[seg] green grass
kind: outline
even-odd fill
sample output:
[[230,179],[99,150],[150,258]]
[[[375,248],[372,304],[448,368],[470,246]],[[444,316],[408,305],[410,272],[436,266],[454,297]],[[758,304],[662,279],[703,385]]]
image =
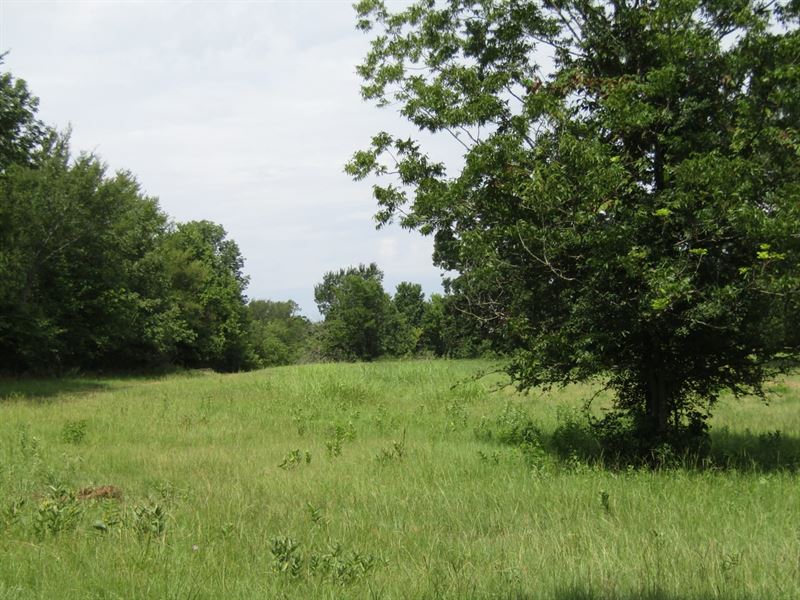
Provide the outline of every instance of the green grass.
[[[582,458],[586,444],[579,408],[593,386],[573,387],[548,395],[516,396],[508,390],[494,392],[498,378],[470,379],[486,362],[409,362],[285,367],[238,375],[193,373],[155,378],[0,381],[0,598],[368,598],[745,599],[800,598],[800,376],[774,383],[770,406],[753,399],[722,398],[713,421],[713,453],[707,461],[660,470],[604,468],[600,462]],[[543,446],[517,447],[500,441],[527,414],[543,433]],[[123,498],[76,499],[81,490],[114,485]]]

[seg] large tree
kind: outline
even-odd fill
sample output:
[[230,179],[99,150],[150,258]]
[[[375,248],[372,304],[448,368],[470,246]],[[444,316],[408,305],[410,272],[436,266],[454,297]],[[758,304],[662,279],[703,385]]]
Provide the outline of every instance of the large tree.
[[221,225],[207,221],[192,221],[180,224],[167,236],[163,247],[165,266],[170,284],[171,301],[176,305],[179,319],[186,333],[176,344],[175,360],[184,365],[194,367],[210,367],[221,370],[234,371],[252,366],[253,357],[249,334],[249,321],[244,291],[249,280],[243,273],[244,262],[236,242],[227,238],[227,233]]
[[251,363],[244,289],[247,282],[238,248],[219,225],[203,221],[170,226],[156,199],[144,195],[132,173],[121,171],[111,175],[99,157],[89,154],[71,155],[68,133],[60,134],[37,119],[38,101],[28,90],[24,81],[0,72],[0,370],[37,370],[57,372],[65,368],[125,368],[176,361],[186,365],[238,369]]
[[300,315],[300,306],[293,301],[250,300],[248,307],[251,344],[261,366],[268,366],[292,364],[300,360],[312,330],[312,323],[305,317]]
[[35,165],[27,161],[9,164],[0,175],[0,358],[4,369],[21,370],[31,369],[56,371],[62,368],[117,366],[158,362],[171,336],[167,305],[162,301],[168,290],[156,258],[167,222],[155,199],[144,196],[132,175],[122,172],[109,176],[101,160],[87,154],[71,160],[66,136],[57,136],[40,152]]
[[332,289],[333,300],[325,315],[324,325],[322,331],[322,351],[327,357],[340,360],[374,360],[384,353],[391,302],[378,277],[364,277],[354,271],[344,275]]
[[765,379],[798,358],[800,298],[800,40],[797,3],[738,0],[634,1],[420,1],[392,13],[381,0],[364,0],[357,4],[360,29],[377,32],[360,70],[363,96],[381,105],[398,105],[402,114],[422,131],[451,136],[464,152],[463,168],[452,174],[416,141],[378,132],[369,149],[356,153],[347,169],[355,178],[395,176],[393,181],[373,187],[382,224],[398,216],[402,225],[435,235],[435,263],[459,273],[453,284],[496,337],[516,348],[508,370],[521,387],[570,383],[602,374],[616,393],[616,404],[635,432],[640,451],[677,439],[688,430],[703,431],[708,411],[722,390],[759,393]]
[[355,275],[365,280],[373,280],[380,284],[382,289],[382,283],[384,275],[375,262],[368,265],[362,264],[340,269],[337,271],[330,271],[325,273],[321,282],[315,286],[314,291],[315,302],[320,313],[324,318],[336,303],[336,290],[340,287],[347,276]]
[[397,311],[405,319],[410,327],[420,328],[425,309],[425,300],[421,285],[404,281],[399,283],[396,288],[392,301]]
[[386,329],[391,302],[383,287],[383,273],[375,263],[326,272],[321,281],[314,289],[314,296],[319,312],[326,318],[320,333],[323,356],[337,360],[373,360],[383,354]]
[[[0,74],[0,175],[12,164],[21,164],[28,165],[36,161],[43,144],[52,133],[51,129],[45,126],[36,116],[39,100],[28,89],[26,82],[7,72]],[[0,65],[2,65],[5,54],[0,54]]]

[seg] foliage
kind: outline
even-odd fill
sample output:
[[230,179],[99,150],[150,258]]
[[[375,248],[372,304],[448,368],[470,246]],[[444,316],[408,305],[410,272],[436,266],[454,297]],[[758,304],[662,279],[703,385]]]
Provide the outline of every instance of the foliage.
[[75,528],[81,515],[81,508],[77,501],[73,492],[60,485],[48,486],[48,491],[46,495],[38,504],[34,520],[34,530],[39,538],[49,535],[55,535],[63,531],[68,531]]
[[295,580],[303,578],[306,572],[312,576],[316,576],[339,585],[350,585],[367,576],[380,563],[376,556],[355,551],[345,552],[340,543],[331,543],[325,552],[311,553],[306,560],[300,544],[292,538],[287,536],[280,536],[270,539],[270,549],[273,556],[273,569],[276,573],[281,574]]
[[168,307],[164,302],[165,284],[155,265],[166,220],[154,199],[143,196],[135,179],[126,172],[107,177],[105,167],[95,156],[83,155],[71,163],[67,138],[54,138],[46,156],[35,167],[13,164],[0,177],[2,258],[0,292],[0,354],[6,369],[25,369],[49,365],[51,369],[78,365],[96,367],[125,360],[130,364],[149,361],[166,342],[165,319]]
[[420,338],[422,334],[422,319],[425,309],[425,299],[421,285],[408,282],[400,282],[397,286],[389,308],[389,322],[387,326],[387,332],[390,338],[385,344],[388,353],[397,356],[409,355],[421,350],[420,343]]
[[232,370],[251,365],[243,291],[246,284],[238,249],[219,225],[203,221],[170,226],[156,199],[144,195],[133,174],[123,171],[110,175],[105,164],[91,153],[72,157],[68,134],[58,134],[36,119],[38,100],[29,93],[24,82],[6,73],[0,75],[0,364],[3,370],[16,372],[34,370],[57,373],[74,368],[89,369],[147,367],[175,363]]
[[80,444],[84,442],[87,434],[88,421],[85,419],[67,421],[62,428],[62,440],[67,443],[74,444]]
[[168,234],[164,242],[164,260],[170,284],[171,298],[178,310],[178,318],[188,334],[176,344],[176,361],[186,366],[210,366],[222,370],[237,370],[250,365],[253,360],[249,344],[247,313],[244,292],[248,278],[242,274],[243,261],[236,242],[226,239],[226,232],[222,226],[208,221],[194,221],[180,224]]
[[404,355],[414,351],[416,343],[416,334],[383,287],[383,272],[373,263],[367,266],[362,265],[324,274],[322,282],[315,287],[315,300],[325,319],[320,335],[323,356],[339,360],[373,360],[383,355]]
[[425,300],[421,285],[408,282],[402,282],[397,285],[395,293],[393,297],[393,303],[398,313],[403,316],[409,326],[416,328],[421,327],[425,306]]
[[[38,100],[28,89],[25,81],[14,77],[9,73],[0,73],[0,175],[12,164],[22,164],[27,165],[35,162],[37,152],[46,141],[51,132],[36,116],[38,108]],[[0,65],[2,64],[5,54],[0,54]]]
[[800,299],[800,72],[795,65],[800,47],[797,3],[777,2],[547,2],[417,2],[392,12],[382,0],[363,0],[356,5],[361,30],[377,30],[360,70],[363,96],[379,105],[399,104],[401,114],[422,131],[449,134],[464,150],[464,165],[453,175],[416,141],[378,132],[368,149],[356,153],[346,170],[356,178],[392,176],[397,183],[374,186],[381,224],[399,216],[401,225],[435,235],[435,264],[460,274],[452,282],[454,295],[485,327],[501,349],[513,349],[509,371],[522,389],[608,376],[619,409],[634,429],[633,442],[643,454],[701,427],[721,390],[762,393],[762,381],[798,358]]
[[373,360],[381,356],[401,357],[424,353],[430,355],[462,358],[481,356],[487,352],[487,332],[480,320],[474,318],[460,306],[460,296],[435,294],[426,302],[421,285],[409,282],[398,283],[393,298],[385,293],[382,284],[383,272],[373,263],[326,273],[322,282],[315,287],[315,298],[320,311],[326,318],[318,334],[322,356],[336,360]]
[[362,279],[375,281],[382,284],[384,274],[374,262],[368,265],[360,264],[358,266],[345,268],[336,271],[326,272],[321,282],[315,286],[314,291],[315,302],[321,315],[325,318],[337,302],[336,293],[343,283],[345,278],[349,276],[356,276]]
[[310,321],[299,314],[299,306],[293,301],[251,300],[248,305],[250,328],[250,342],[261,366],[283,365],[296,363],[303,357],[312,328]]
[[490,330],[482,320],[474,315],[470,308],[468,296],[461,294],[449,293],[444,295],[434,294],[426,304],[422,321],[421,344],[424,349],[436,356],[444,356],[452,358],[476,358],[492,354]]
[[333,302],[325,317],[324,344],[326,355],[341,359],[349,359],[372,360],[379,357],[382,352],[383,335],[385,331],[390,302],[379,280],[372,278],[367,279],[355,274],[348,274],[335,289]]
[[133,507],[131,511],[131,519],[133,527],[140,536],[148,538],[163,538],[166,532],[168,514],[164,506],[158,503],[147,502],[138,504]]

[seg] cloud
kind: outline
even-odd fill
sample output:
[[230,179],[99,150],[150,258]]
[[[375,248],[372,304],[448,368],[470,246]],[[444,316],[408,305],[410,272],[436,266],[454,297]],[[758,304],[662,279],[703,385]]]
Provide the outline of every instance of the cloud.
[[397,248],[397,242],[396,238],[390,237],[385,237],[379,241],[379,245],[378,254],[382,260],[391,261],[395,259],[398,253]]
[[[8,0],[0,3],[0,49],[11,49],[5,65],[41,98],[41,118],[62,128],[72,123],[74,148],[97,152],[113,169],[124,168],[136,174],[147,193],[159,197],[163,209],[176,220],[207,219],[221,223],[241,248],[251,280],[251,297],[295,298],[307,313],[314,314],[313,287],[326,271],[361,262],[377,261],[386,274],[387,286],[402,280],[420,281],[428,292],[439,290],[440,272],[431,265],[431,240],[390,226],[376,232],[372,216],[376,208],[368,182],[354,183],[343,172],[343,164],[379,130],[411,131],[389,111],[376,109],[361,101],[355,67],[367,50],[368,40],[354,28],[354,14],[348,2],[23,2]],[[437,140],[433,147],[449,164],[459,162],[459,149],[450,142]]]

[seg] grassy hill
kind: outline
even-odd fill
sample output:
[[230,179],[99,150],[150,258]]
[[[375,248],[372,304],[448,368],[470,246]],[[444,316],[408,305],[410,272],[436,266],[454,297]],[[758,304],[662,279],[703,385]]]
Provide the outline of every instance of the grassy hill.
[[[32,380],[0,380],[0,598],[621,598],[800,598],[800,376],[773,383],[770,407],[754,399],[723,398],[713,418],[713,451],[705,460],[677,457],[660,470],[607,468],[596,456],[580,408],[595,389],[588,386],[522,397],[500,386],[500,376],[473,377],[493,365],[479,362],[417,361],[284,367],[237,375],[196,372],[159,378]],[[597,411],[609,399],[601,395],[592,406]]]

